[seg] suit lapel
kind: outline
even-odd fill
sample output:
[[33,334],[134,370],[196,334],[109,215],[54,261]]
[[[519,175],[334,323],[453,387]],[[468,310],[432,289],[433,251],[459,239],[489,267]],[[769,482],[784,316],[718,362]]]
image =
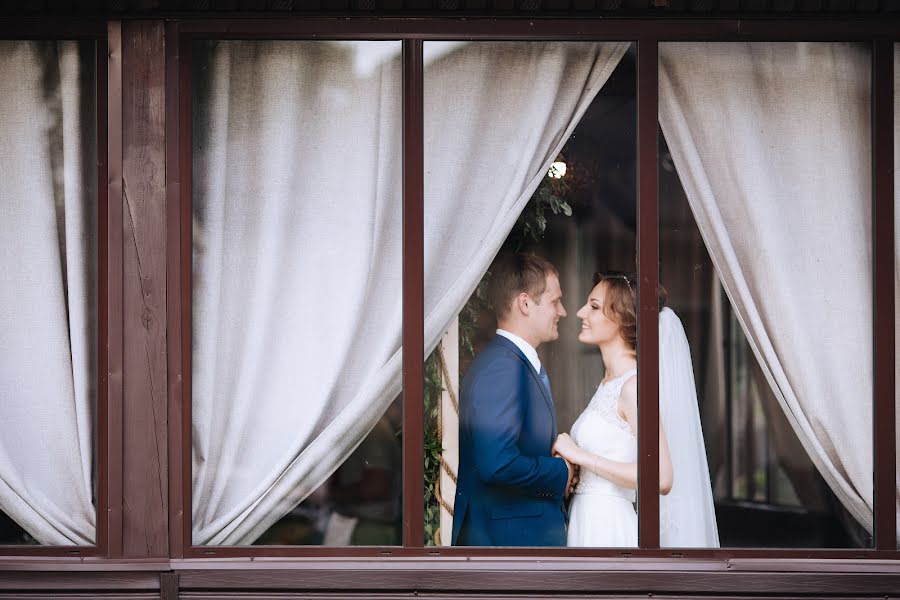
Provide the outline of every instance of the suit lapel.
[[496,335],[494,339],[495,342],[513,351],[525,364],[531,375],[541,392],[551,416],[553,428],[553,436],[557,436],[557,427],[555,413],[555,408],[552,399],[549,394],[549,390],[545,387],[533,365],[519,348],[510,340],[500,335]]

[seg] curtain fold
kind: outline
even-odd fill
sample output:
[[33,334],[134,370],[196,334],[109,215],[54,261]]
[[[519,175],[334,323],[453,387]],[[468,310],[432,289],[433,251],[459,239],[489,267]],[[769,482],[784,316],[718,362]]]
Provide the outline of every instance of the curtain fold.
[[0,288],[0,427],[0,508],[42,545],[89,545],[95,543],[93,434],[96,372],[96,174],[93,45],[74,42],[16,42],[0,42],[0,262],[3,276]]
[[660,45],[660,124],[707,247],[752,348],[779,403],[801,443],[839,500],[871,532],[873,480],[872,439],[872,286],[871,275],[870,54],[864,45],[808,43],[668,43]]
[[[195,49],[194,167],[193,544],[248,544],[318,488],[359,444],[401,389],[401,69],[398,42],[219,42]],[[508,44],[491,52],[486,45],[456,43],[426,50],[425,340],[429,352],[479,281],[551,161],[624,52],[624,44]]]
[[426,66],[425,79],[425,333],[426,351],[430,352],[476,288],[530,198],[598,92],[607,81],[629,47],[628,43],[518,42],[481,42],[467,44],[451,52],[457,42],[426,42],[425,54],[445,57]]

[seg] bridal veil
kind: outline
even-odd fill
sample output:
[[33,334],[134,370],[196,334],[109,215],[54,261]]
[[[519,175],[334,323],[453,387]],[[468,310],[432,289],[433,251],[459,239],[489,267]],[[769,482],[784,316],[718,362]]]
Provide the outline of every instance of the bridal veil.
[[710,479],[701,424],[689,346],[683,326],[677,315],[670,308],[664,308],[659,314],[660,364],[659,389],[660,415],[667,437],[673,464],[674,483],[670,494],[660,497],[660,547],[688,548],[693,547],[719,547],[719,541]]

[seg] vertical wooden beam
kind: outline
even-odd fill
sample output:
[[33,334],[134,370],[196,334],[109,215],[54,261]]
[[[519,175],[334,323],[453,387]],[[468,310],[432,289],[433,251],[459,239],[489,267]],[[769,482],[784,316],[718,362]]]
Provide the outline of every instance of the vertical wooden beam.
[[160,600],[179,600],[179,576],[177,572],[162,572],[160,575]]
[[403,546],[421,548],[424,544],[424,453],[423,397],[424,387],[424,303],[423,294],[424,280],[423,241],[424,209],[423,68],[423,44],[421,40],[404,40],[403,45],[403,273],[403,337],[403,376]]
[[98,519],[98,534],[106,536],[99,544],[110,558],[122,557],[123,451],[123,366],[122,362],[123,342],[123,286],[122,159],[122,52],[121,22],[113,21],[107,25],[107,43],[98,43],[98,76],[106,75],[106,95],[98,109],[99,148],[106,148],[101,153],[101,173],[104,180],[100,188],[100,216],[106,207],[106,221],[99,234],[106,239],[105,253],[100,256],[100,264],[107,277],[100,279],[101,288],[99,293],[106,303],[106,318],[99,322],[100,343],[105,345],[105,352],[101,353],[100,401],[105,403],[105,411],[100,412],[105,421],[105,435],[100,440],[98,457],[101,462],[99,471],[102,480],[105,474],[106,491],[105,514]]
[[125,557],[168,557],[167,414],[166,301],[165,85],[164,28],[162,21],[135,21],[124,22],[122,26],[122,62],[123,170],[124,312],[124,408],[123,551]]
[[[459,317],[456,316],[442,337],[439,348],[442,366],[441,381],[443,388],[440,399],[441,405],[440,415],[441,421],[441,445],[443,449],[441,455],[442,463],[439,476],[439,490],[441,498],[451,509],[455,505],[456,485],[459,463],[459,416],[458,395],[460,388],[459,349]],[[451,546],[453,512],[447,510],[442,503],[440,510],[440,540],[436,543],[443,546]]]
[[[734,323],[733,318],[729,315],[723,326],[725,342],[724,348],[725,380],[725,416],[724,420],[725,430],[725,477],[728,500],[735,498],[735,489],[734,462],[733,458],[735,450],[733,426],[734,398],[734,392],[732,384],[733,327]],[[718,277],[715,283],[719,297],[719,302],[724,302],[721,298],[722,292]]]
[[873,231],[873,373],[874,377],[873,394],[874,425],[873,442],[875,479],[874,486],[875,549],[880,550],[897,550],[896,511],[896,445],[895,418],[896,408],[895,385],[895,327],[894,280],[895,276],[894,219],[894,74],[893,41],[880,39],[875,41],[873,51],[872,123]]
[[109,538],[109,508],[110,504],[109,481],[110,462],[109,447],[109,320],[109,225],[108,221],[109,207],[108,171],[108,112],[109,30],[105,39],[95,42],[96,96],[97,231],[97,331],[97,361],[98,365],[96,435],[97,500],[96,505],[97,514],[95,540],[100,556],[108,556]]
[[639,285],[638,290],[638,433],[639,447],[638,470],[638,528],[640,548],[653,549],[659,547],[659,413],[658,405],[659,385],[658,361],[659,353],[658,316],[659,253],[658,208],[658,49],[657,40],[648,38],[637,41],[637,169],[638,179],[637,244]]
[[168,368],[168,399],[169,529],[169,548],[171,558],[184,558],[184,532],[183,473],[185,456],[190,457],[190,444],[182,445],[183,407],[182,337],[181,318],[182,310],[189,310],[191,306],[182,304],[181,257],[181,188],[180,89],[180,41],[177,23],[167,22],[165,31],[166,89],[166,195],[167,245],[166,296]]

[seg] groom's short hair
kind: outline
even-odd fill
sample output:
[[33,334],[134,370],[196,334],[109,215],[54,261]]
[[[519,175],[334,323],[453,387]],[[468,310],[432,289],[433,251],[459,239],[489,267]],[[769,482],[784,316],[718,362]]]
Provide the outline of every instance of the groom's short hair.
[[488,300],[498,321],[506,317],[509,313],[513,299],[523,292],[528,294],[535,302],[539,302],[539,298],[545,290],[547,277],[552,274],[558,276],[558,271],[552,263],[541,257],[530,254],[515,254],[498,257],[491,268],[491,275],[488,287]]

